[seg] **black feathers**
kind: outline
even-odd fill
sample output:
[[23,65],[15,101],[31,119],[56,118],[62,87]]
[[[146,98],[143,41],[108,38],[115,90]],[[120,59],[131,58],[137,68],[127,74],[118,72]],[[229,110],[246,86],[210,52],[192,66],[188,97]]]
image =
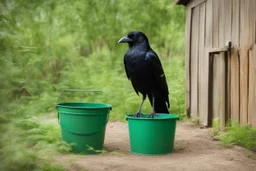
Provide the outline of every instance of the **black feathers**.
[[[155,113],[169,113],[167,107],[169,108],[170,104],[169,103],[168,95],[169,93],[165,75],[159,58],[155,52],[151,48],[149,44],[148,39],[144,33],[140,32],[129,32],[128,35],[120,39],[119,43],[129,43],[129,48],[124,56],[124,61],[125,69],[127,77],[131,80],[133,87],[136,93],[141,93],[144,97],[148,96],[152,106],[152,112],[151,117],[154,117]],[[135,116],[141,116],[140,109],[144,101],[143,100]]]

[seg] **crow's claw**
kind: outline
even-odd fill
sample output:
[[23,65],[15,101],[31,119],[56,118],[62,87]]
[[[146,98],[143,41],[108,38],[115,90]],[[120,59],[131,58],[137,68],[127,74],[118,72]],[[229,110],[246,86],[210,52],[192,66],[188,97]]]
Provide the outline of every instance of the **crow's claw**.
[[154,113],[152,113],[148,115],[148,118],[153,118],[158,114]]
[[133,115],[134,118],[137,118],[144,115],[140,112],[138,112]]

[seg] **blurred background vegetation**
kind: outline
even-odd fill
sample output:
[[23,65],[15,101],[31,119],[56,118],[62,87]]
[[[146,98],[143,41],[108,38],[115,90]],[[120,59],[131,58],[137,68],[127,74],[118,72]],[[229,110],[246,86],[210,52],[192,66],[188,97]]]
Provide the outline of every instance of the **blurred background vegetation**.
[[[123,64],[123,57],[128,45],[118,44],[118,40],[130,31],[137,30],[143,31],[148,37],[152,48],[157,52],[161,59],[167,78],[170,93],[169,97],[171,104],[170,112],[184,117],[184,96],[185,92],[184,79],[184,36],[185,12],[184,7],[175,5],[171,0],[107,0],[101,1],[95,0],[0,0],[0,97],[0,134],[0,170],[66,170],[61,166],[57,165],[49,158],[41,156],[52,156],[52,154],[70,152],[69,146],[60,140],[59,125],[43,121],[41,116],[47,113],[52,113],[52,116],[56,117],[55,103],[58,96],[63,89],[71,88],[91,90],[102,90],[110,96],[104,100],[112,105],[113,109],[110,114],[110,119],[124,121],[126,114],[135,112],[142,97],[137,96],[125,74]],[[144,113],[152,111],[148,101],[143,108]],[[93,95],[82,100],[87,101],[92,100]]]

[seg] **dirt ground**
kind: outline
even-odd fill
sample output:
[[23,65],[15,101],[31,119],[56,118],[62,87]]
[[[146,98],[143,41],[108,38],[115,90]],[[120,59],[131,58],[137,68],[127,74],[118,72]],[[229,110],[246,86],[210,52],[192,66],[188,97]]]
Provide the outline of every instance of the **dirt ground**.
[[256,160],[251,157],[248,157],[246,150],[244,148],[236,146],[232,147],[223,147],[220,142],[215,140],[208,135],[210,129],[205,128],[203,129],[189,122],[178,122],[177,124],[175,140],[175,149],[174,153],[165,155],[151,156],[143,156],[130,153],[128,127],[127,123],[115,122],[108,122],[105,137],[104,149],[109,152],[104,153],[106,154],[94,155],[66,155],[58,156],[58,159],[73,171],[79,170],[100,171],[109,171],[107,170],[116,171],[137,171],[142,170],[153,171],[157,171],[161,170],[165,171],[169,170],[176,171],[250,171],[256,171]]

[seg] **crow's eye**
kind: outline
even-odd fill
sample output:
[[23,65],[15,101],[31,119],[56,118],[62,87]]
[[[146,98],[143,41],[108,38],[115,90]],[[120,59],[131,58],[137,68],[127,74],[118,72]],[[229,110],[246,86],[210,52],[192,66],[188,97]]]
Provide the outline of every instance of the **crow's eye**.
[[134,36],[134,34],[128,34],[128,36],[131,40]]

